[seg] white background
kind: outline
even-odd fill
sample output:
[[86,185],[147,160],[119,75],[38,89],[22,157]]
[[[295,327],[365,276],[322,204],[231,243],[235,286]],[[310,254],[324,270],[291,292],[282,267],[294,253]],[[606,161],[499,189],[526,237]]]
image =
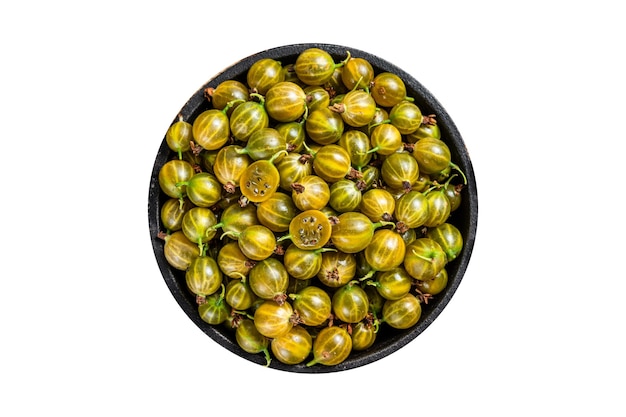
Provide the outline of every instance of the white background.
[[[624,269],[623,173],[625,80],[623,8],[613,1],[436,2],[262,1],[80,2],[8,1],[0,5],[2,189],[2,286],[0,290],[0,414],[8,416],[61,415],[209,415],[220,409],[237,416],[290,414],[303,411],[370,416],[376,414],[517,416],[580,415],[625,416]],[[148,235],[147,196],[153,161],[167,127],[188,98],[211,77],[238,60],[267,48],[301,42],[334,43],[368,51],[408,71],[438,98],[460,129],[473,161],[479,192],[478,237],[466,276],[446,310],[422,335],[393,355],[361,368],[333,374],[301,375],[267,369],[239,358],[204,335],[182,312],[160,276]]]

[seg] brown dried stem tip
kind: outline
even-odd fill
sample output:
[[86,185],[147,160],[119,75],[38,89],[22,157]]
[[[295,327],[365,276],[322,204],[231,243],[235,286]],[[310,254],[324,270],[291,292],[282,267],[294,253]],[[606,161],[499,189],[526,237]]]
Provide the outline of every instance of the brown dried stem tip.
[[213,95],[215,90],[213,87],[209,87],[204,90],[204,97],[209,101],[211,101]]
[[428,115],[424,115],[422,118],[422,123],[426,125],[436,125],[437,123],[435,114],[432,114]]

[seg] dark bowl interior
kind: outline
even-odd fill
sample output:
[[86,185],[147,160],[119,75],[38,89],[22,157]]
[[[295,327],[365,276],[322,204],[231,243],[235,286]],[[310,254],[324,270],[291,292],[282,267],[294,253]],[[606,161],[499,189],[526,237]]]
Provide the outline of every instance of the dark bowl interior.
[[[476,183],[470,158],[462,138],[453,121],[439,102],[412,76],[394,65],[378,57],[357,49],[333,44],[295,44],[273,48],[242,59],[213,78],[203,86],[185,103],[180,112],[184,119],[191,122],[202,112],[210,108],[210,103],[205,99],[204,90],[208,87],[215,87],[224,80],[237,79],[244,82],[248,68],[257,60],[263,58],[273,58],[286,65],[294,62],[299,53],[308,48],[317,47],[328,51],[338,63],[345,58],[348,50],[352,56],[366,58],[377,73],[384,71],[395,73],[405,81],[408,96],[413,97],[424,114],[435,114],[442,138],[449,146],[453,160],[465,173],[468,183],[463,190],[462,205],[453,213],[448,221],[458,227],[464,238],[464,247],[462,253],[446,266],[449,278],[446,289],[423,306],[422,316],[416,326],[405,331],[394,330],[387,326],[381,326],[376,343],[365,351],[353,352],[347,360],[336,366],[315,365],[308,367],[303,363],[299,365],[285,365],[276,360],[272,361],[270,367],[286,371],[302,373],[320,373],[341,371],[362,366],[387,356],[401,348],[421,334],[439,315],[448,303],[460,284],[471,256],[476,233],[478,208]],[[245,359],[264,366],[266,361],[262,354],[249,354],[240,349],[235,339],[233,331],[223,326],[211,326],[200,319],[195,298],[187,289],[183,272],[170,267],[163,254],[164,241],[156,236],[162,230],[160,215],[161,205],[168,199],[158,185],[158,173],[162,165],[173,156],[163,137],[151,175],[148,202],[149,232],[157,262],[164,280],[178,303],[192,321],[208,336],[225,348]],[[177,114],[172,122],[178,119]]]

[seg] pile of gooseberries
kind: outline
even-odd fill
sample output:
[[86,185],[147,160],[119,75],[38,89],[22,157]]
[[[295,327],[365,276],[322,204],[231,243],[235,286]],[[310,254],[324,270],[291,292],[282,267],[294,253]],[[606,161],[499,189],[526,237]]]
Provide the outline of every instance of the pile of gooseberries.
[[166,262],[180,274],[181,283],[196,300],[199,317],[208,324],[230,328],[239,347],[245,352],[264,355],[267,366],[275,359],[286,365],[338,365],[355,352],[373,348],[383,326],[404,331],[419,323],[424,305],[444,291],[448,283],[447,267],[463,250],[463,235],[449,218],[459,208],[466,180],[464,172],[454,162],[434,114],[423,114],[398,74],[376,71],[366,59],[347,54],[339,63],[324,49],[312,47],[300,52],[293,62],[281,62],[271,58],[258,58],[240,79],[230,79],[203,90],[207,108],[190,121],[179,116],[164,135],[171,155],[158,171],[158,183],[165,202],[160,206],[160,233]]

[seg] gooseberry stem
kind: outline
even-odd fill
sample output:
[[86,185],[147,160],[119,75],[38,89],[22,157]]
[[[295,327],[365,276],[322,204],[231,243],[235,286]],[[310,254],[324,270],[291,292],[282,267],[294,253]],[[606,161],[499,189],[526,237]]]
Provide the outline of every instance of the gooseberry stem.
[[212,226],[210,226],[207,230],[207,234],[210,231],[215,231],[220,228],[224,226],[225,225],[223,221],[221,222],[219,222]]
[[272,359],[267,348],[263,348],[262,351],[264,353],[266,361],[266,367],[269,367]]
[[240,281],[244,283],[246,282],[247,276],[239,272],[236,271],[231,273],[233,275],[231,278],[239,277]]
[[246,317],[253,320],[254,318],[254,317],[250,315],[247,311],[235,310],[233,309],[231,313],[232,315],[237,314],[241,316]]
[[427,262],[432,263],[434,262],[434,259],[432,258],[427,257],[420,254],[415,251],[415,249],[412,249],[412,253],[417,257]]
[[340,63],[335,64],[335,68],[339,68],[343,66],[351,59],[351,55],[350,51],[346,51],[347,56],[345,59],[345,60],[338,62]]
[[387,119],[380,121],[380,122],[369,125],[368,128],[370,130],[380,125],[385,124],[391,123],[391,119]]
[[313,149],[308,146],[306,142],[303,143],[305,149],[309,155],[313,158],[315,157],[316,153]]
[[374,230],[375,229],[377,229],[381,227],[388,226],[392,226],[392,227],[394,230],[396,226],[395,223],[388,221],[378,221],[380,222],[373,223]]
[[337,252],[337,249],[328,247],[323,247],[314,251],[316,253],[331,252]]
[[450,162],[450,167],[451,167],[460,173],[463,178],[464,182],[464,185],[467,185],[467,179],[465,175],[458,165],[452,162]]
[[450,182],[453,178],[457,176],[457,174],[454,174],[449,177],[441,188],[445,189],[450,183]]
[[243,103],[247,100],[241,99],[236,99],[228,102],[222,111],[225,115],[235,104],[242,103]]
[[283,155],[287,155],[289,152],[285,149],[284,149],[277,152],[269,159],[269,163],[273,164],[275,160],[279,157]]
[[241,234],[240,232],[236,232],[231,230],[232,231],[227,231],[223,233],[220,237],[220,240],[222,240],[224,236],[227,236],[236,239]]
[[290,234],[286,234],[288,235],[284,235],[278,238],[277,238],[276,242],[278,243],[283,241],[284,240],[290,240],[292,239],[292,235]]
[[219,298],[216,304],[219,304],[224,301],[225,295],[225,286],[222,282],[221,286],[221,290]]
[[374,276],[374,275],[377,271],[373,269],[372,268],[369,272],[362,277],[358,279],[358,282],[362,282],[365,281],[370,278]]
[[203,243],[202,243],[201,239],[198,239],[198,244],[200,251],[200,256],[206,256],[207,245],[206,245]]
[[258,93],[250,93],[250,97],[253,97],[258,99],[260,104],[264,106],[265,100],[264,96]]

